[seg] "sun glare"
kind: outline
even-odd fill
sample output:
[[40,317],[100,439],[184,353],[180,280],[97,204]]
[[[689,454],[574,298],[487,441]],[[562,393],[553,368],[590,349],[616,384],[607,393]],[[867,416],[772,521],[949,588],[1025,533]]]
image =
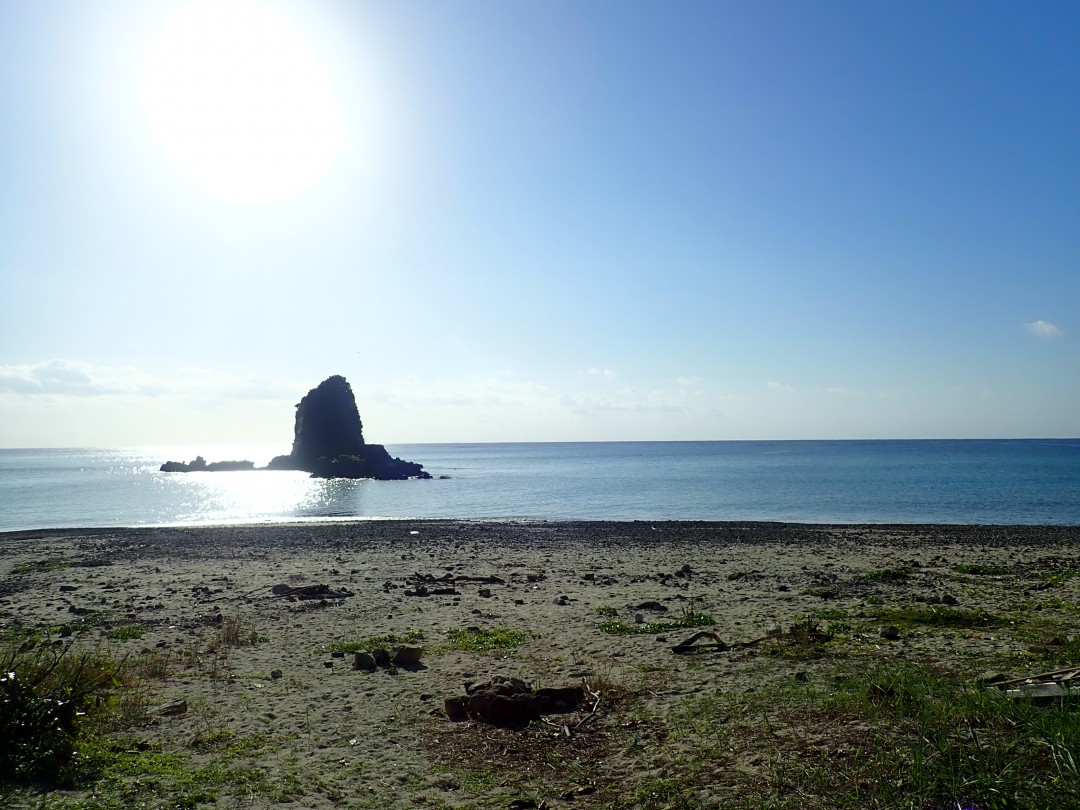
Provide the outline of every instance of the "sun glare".
[[244,2],[206,2],[185,5],[170,17],[149,44],[142,78],[146,115],[159,145],[180,170],[199,186],[232,203],[272,202],[292,195],[321,176],[345,147],[345,135],[341,112],[330,77],[315,48],[283,18],[264,7]]

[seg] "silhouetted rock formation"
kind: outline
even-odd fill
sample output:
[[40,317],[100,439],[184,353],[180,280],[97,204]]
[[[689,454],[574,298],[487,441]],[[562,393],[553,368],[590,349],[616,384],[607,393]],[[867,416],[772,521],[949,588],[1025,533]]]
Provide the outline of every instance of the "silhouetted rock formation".
[[297,406],[292,451],[289,455],[274,457],[267,469],[288,469],[309,471],[314,477],[373,478],[381,480],[396,480],[431,477],[419,464],[392,457],[382,445],[366,444],[362,434],[362,426],[352,389],[344,377],[336,375],[324,381],[305,396]]
[[[362,426],[352,389],[344,377],[335,374],[307,393],[297,406],[292,453],[271,459],[265,470],[302,470],[321,478],[372,478],[382,480],[402,480],[412,478],[432,478],[420,464],[406,461],[391,456],[382,445],[366,444],[362,434]],[[201,455],[191,462],[168,461],[159,468],[163,472],[187,472],[255,469],[252,461],[227,461],[207,463]]]
[[233,471],[254,469],[254,461],[223,461],[207,463],[202,456],[197,456],[192,462],[167,461],[159,469],[163,472]]

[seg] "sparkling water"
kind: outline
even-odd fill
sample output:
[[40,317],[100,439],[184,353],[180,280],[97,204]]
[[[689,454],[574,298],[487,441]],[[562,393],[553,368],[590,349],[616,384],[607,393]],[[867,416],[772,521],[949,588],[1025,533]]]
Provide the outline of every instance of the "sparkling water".
[[435,478],[428,481],[318,480],[291,470],[161,474],[157,468],[166,460],[188,460],[202,454],[208,461],[246,459],[261,465],[289,446],[156,447],[103,450],[81,449],[0,449],[0,530],[73,527],[168,525],[379,518],[681,520],[766,520],[829,523],[967,523],[1080,525],[1080,440],[938,440],[934,441],[803,441],[439,444],[387,446],[393,455],[422,463]]

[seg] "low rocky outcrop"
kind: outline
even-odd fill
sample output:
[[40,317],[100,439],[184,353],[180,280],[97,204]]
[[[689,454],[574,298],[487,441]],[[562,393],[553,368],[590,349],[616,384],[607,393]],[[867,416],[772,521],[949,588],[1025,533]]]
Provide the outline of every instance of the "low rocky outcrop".
[[447,698],[444,702],[444,710],[448,718],[455,721],[472,719],[507,728],[522,728],[543,715],[576,711],[585,698],[584,686],[533,689],[525,682],[513,677],[496,676],[487,682],[466,685],[466,696]]
[[[352,388],[343,376],[336,375],[328,378],[302,398],[296,407],[293,444],[291,453],[273,458],[265,469],[274,470],[303,470],[318,478],[370,478],[380,480],[426,479],[431,478],[422,465],[391,456],[384,446],[365,442],[361,422]],[[168,461],[159,468],[163,472],[182,472],[256,469],[252,461],[225,461],[208,463],[200,456],[191,462]]]
[[251,470],[255,468],[254,462],[245,460],[206,462],[202,456],[197,456],[193,461],[187,462],[168,461],[159,468],[161,472],[196,472],[205,471],[209,472],[224,471]]

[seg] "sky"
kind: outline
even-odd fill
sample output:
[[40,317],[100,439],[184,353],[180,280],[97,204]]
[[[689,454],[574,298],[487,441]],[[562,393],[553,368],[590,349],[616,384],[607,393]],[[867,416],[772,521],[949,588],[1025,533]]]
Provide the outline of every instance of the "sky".
[[820,2],[659,0],[186,2],[0,0],[0,448],[291,441],[295,403],[326,376],[342,374],[352,383],[369,442],[1080,437],[1080,4],[1073,2]]

